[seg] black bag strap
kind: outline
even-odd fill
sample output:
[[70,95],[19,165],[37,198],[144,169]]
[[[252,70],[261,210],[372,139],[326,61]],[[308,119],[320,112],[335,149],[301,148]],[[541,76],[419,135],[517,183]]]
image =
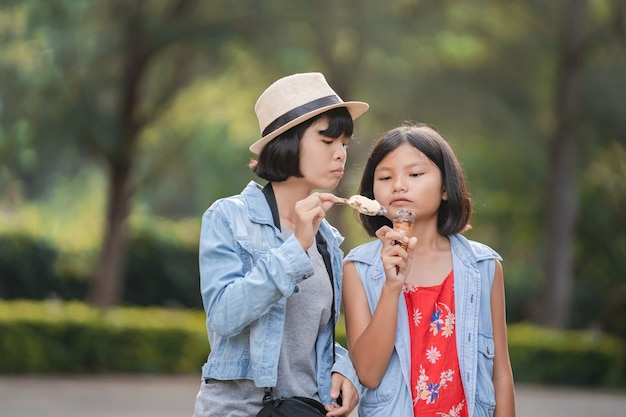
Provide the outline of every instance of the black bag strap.
[[[333,364],[335,360],[335,304],[334,306],[335,298],[334,280],[330,255],[328,251],[326,242],[319,229],[316,236],[316,242],[317,248],[323,259],[330,279],[333,296],[331,304],[332,335],[333,347]],[[281,230],[280,223],[280,219],[278,211],[277,204],[271,181],[269,182],[261,189],[270,207],[272,214],[274,224],[278,230]]]
[[274,224],[277,229],[281,230],[280,221],[275,194],[273,190],[272,184],[270,181],[267,185],[261,189],[267,201],[271,211],[273,219]]
[[316,240],[317,248],[323,259],[329,276],[332,289],[333,298],[332,299],[331,308],[332,332],[333,354],[333,364],[335,361],[335,299],[334,277],[332,271],[332,267],[330,257],[325,239],[323,237],[319,230],[316,235]]

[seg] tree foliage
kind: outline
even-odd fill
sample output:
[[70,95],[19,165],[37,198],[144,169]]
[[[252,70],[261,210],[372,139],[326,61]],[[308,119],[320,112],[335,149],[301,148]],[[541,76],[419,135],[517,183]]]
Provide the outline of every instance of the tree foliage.
[[[253,103],[266,85],[284,74],[303,71],[322,71],[343,98],[367,101],[372,107],[357,123],[356,139],[350,148],[347,176],[336,192],[345,196],[354,192],[371,142],[384,131],[408,119],[432,124],[452,143],[465,168],[477,209],[469,236],[494,247],[504,256],[509,318],[515,321],[529,318],[558,326],[587,326],[594,322],[623,332],[625,299],[624,280],[626,249],[623,236],[626,132],[626,77],[626,8],[621,0],[498,1],[424,0],[269,1],[119,0],[60,0],[52,2],[6,0],[0,9],[0,155],[0,205],[16,211],[21,201],[43,199],[57,184],[96,166],[109,180],[101,268],[95,280],[110,286],[99,306],[115,304],[118,266],[123,262],[127,215],[133,211],[173,218],[198,217],[214,199],[237,192],[253,177],[247,169],[248,146],[259,136]],[[553,139],[559,136],[559,96],[563,78],[562,27],[580,41],[573,63],[577,69],[578,111],[569,115],[570,172],[551,164],[565,149]],[[345,250],[367,239],[353,219],[334,209],[329,215],[346,236]],[[568,25],[564,11],[576,4],[587,4],[584,24]],[[551,230],[571,207],[567,233],[561,239]],[[556,249],[571,247],[570,257],[556,258]],[[553,285],[556,279],[570,283],[571,293]],[[576,191],[559,198],[565,180]],[[580,311],[581,299],[591,307]],[[564,273],[557,279],[556,264]]]

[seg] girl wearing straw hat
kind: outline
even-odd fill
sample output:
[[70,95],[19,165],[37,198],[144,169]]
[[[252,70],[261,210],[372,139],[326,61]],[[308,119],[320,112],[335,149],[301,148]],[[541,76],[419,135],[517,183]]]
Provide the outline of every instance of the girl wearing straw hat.
[[269,388],[273,397],[303,396],[316,399],[324,405],[328,416],[347,416],[358,403],[358,379],[345,349],[334,342],[334,326],[340,310],[343,253],[339,246],[344,238],[325,219],[325,213],[340,200],[331,193],[312,190],[334,190],[344,173],[347,145],[353,133],[353,121],[369,108],[364,102],[345,102],[334,92],[320,72],[289,75],[270,85],[256,102],[255,110],[263,136],[249,148],[258,157],[251,165],[252,170],[268,183],[264,186],[251,181],[240,194],[215,201],[203,215],[200,244],[200,281],[211,351],[202,369],[202,381],[195,405],[195,416],[248,417],[258,414]]

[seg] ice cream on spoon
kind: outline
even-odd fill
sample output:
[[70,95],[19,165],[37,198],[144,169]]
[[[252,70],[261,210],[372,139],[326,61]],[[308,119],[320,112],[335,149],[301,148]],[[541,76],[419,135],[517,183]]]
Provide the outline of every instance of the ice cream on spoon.
[[361,195],[354,195],[347,199],[341,199],[341,202],[349,205],[360,213],[366,215],[372,216],[385,215],[387,212],[386,208],[377,201],[373,200]]

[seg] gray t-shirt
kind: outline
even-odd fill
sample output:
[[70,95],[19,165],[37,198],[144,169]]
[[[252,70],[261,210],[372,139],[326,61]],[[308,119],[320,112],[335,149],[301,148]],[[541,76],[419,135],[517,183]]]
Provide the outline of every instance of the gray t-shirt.
[[[300,291],[289,297],[287,303],[281,350],[279,358],[277,387],[273,391],[274,396],[304,396],[319,399],[317,389],[315,343],[319,334],[331,318],[332,294],[332,286],[322,257],[315,244],[307,251],[313,266],[314,274],[298,284]],[[208,380],[203,382],[196,402],[195,417],[217,416],[224,417],[254,417],[262,406],[264,388],[255,386],[252,380]],[[285,228],[282,233],[286,239],[293,233]]]
[[[315,344],[318,335],[329,321],[331,317],[332,289],[329,277],[322,257],[315,244],[307,251],[313,265],[314,275],[303,281],[299,284],[300,292],[288,298],[287,303],[284,329],[278,368],[278,381],[276,389],[276,393],[281,396],[302,396],[319,399],[317,390]],[[285,229],[284,235],[286,239],[291,233]]]

